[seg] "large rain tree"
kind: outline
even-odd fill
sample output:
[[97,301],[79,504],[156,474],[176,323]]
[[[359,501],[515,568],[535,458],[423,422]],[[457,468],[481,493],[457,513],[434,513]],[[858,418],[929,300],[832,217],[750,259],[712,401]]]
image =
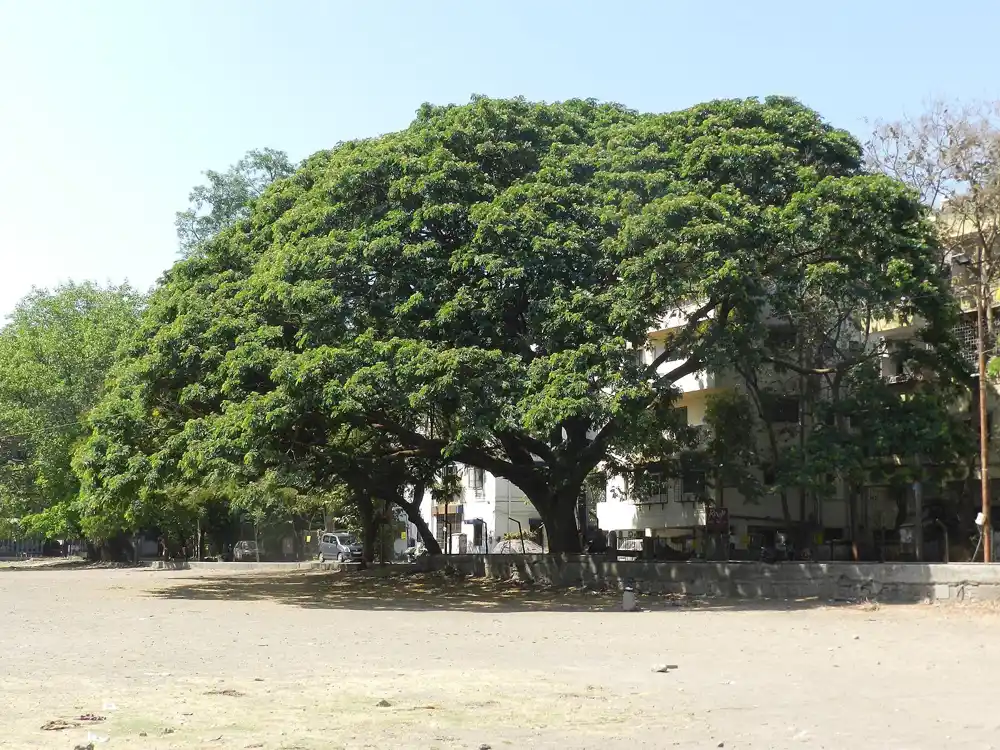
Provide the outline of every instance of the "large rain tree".
[[[647,115],[584,100],[553,104],[477,98],[465,106],[423,107],[408,130],[344,145],[310,158],[292,178],[278,182],[257,201],[249,217],[204,244],[204,254],[179,269],[173,299],[160,307],[150,347],[164,349],[136,387],[180,394],[172,435],[213,435],[211,444],[230,464],[246,434],[280,438],[288,451],[347,427],[377,434],[387,460],[459,461],[507,478],[523,490],[542,516],[553,552],[579,550],[576,508],[586,479],[599,467],[623,468],[673,449],[667,428],[681,378],[753,350],[763,337],[770,296],[821,269],[849,268],[880,315],[913,314],[937,283],[920,206],[900,182],[863,172],[859,144],[792,99],[718,101],[673,114]],[[218,432],[219,415],[286,393],[280,415],[260,408]],[[674,327],[650,365],[636,356],[651,330],[668,326]],[[209,454],[200,450],[196,464],[205,467]],[[146,414],[157,398],[146,395]]]

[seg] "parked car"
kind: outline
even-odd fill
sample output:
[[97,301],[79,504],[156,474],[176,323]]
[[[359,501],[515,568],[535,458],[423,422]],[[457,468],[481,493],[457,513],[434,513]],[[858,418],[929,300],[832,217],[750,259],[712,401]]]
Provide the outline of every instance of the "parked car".
[[403,556],[404,561],[409,562],[414,562],[419,558],[424,556],[428,553],[425,546],[422,542],[418,542],[414,546],[410,546],[404,551]]
[[233,548],[233,560],[237,562],[242,561],[255,561],[264,558],[264,549],[256,541],[239,541]]
[[319,559],[321,563],[329,560],[336,560],[340,562],[355,561],[362,561],[362,546],[351,532],[333,531],[335,532],[325,532],[321,535],[319,543]]

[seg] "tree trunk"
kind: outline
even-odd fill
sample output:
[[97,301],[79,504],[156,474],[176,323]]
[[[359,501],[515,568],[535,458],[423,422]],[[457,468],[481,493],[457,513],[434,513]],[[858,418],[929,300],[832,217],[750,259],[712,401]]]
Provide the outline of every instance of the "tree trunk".
[[[764,414],[762,409],[760,413],[766,429],[770,451],[771,463],[777,473],[781,453],[777,436],[773,423],[768,420],[764,419]],[[793,523],[790,511],[787,488],[783,479],[779,489],[779,495],[786,534],[797,534],[797,530],[793,528]]]
[[[414,502],[407,501],[401,494],[395,499],[397,505],[404,510],[410,523],[415,525],[428,554],[435,555],[443,554],[441,548],[437,540],[432,533],[429,526],[420,513],[420,499],[423,494],[423,485],[416,485],[414,489]],[[419,495],[416,493],[420,490]]]
[[549,546],[549,552],[557,554],[577,554],[582,552],[580,536],[577,526],[575,509],[572,505],[567,509],[556,506],[553,513],[546,514],[539,508],[546,529]]
[[302,536],[299,534],[294,517],[290,522],[292,530],[292,558],[297,561],[305,559]]
[[119,532],[115,537],[97,542],[86,541],[87,559],[92,562],[128,562],[135,556],[135,549],[125,532]]
[[[852,560],[857,563],[860,558],[857,535],[857,498],[855,492],[855,482],[842,471],[838,473],[839,486],[845,489],[847,495],[848,531],[852,554]],[[834,377],[830,385],[830,399],[835,409],[839,406],[841,399],[841,385],[844,373],[838,372]],[[847,440],[849,428],[844,416],[839,410],[835,411],[834,424],[840,439]]]
[[862,556],[862,550],[860,545],[866,541],[859,538],[860,526],[858,522],[860,499],[860,485],[855,481],[852,480],[848,482],[848,496],[849,532],[852,545],[852,561],[859,562]]
[[391,522],[391,510],[392,504],[387,500],[382,500],[379,516],[378,533],[379,561],[382,566],[386,565],[392,558],[394,548],[393,525]]
[[377,532],[377,524],[375,519],[373,498],[369,495],[363,494],[358,496],[358,505],[362,526],[362,559],[365,564],[370,564],[374,561]]
[[893,527],[893,530],[898,530],[906,522],[908,514],[908,500],[905,486],[901,487],[892,487],[893,498],[896,506],[896,514]]
[[[765,427],[770,455],[770,461],[777,478],[781,453],[778,439],[773,422],[767,416],[761,391],[755,379],[744,372],[743,377],[761,421]],[[793,529],[793,525],[788,498],[787,488],[782,477],[778,492],[781,504],[783,520],[785,527],[785,532],[789,534],[793,533],[798,534],[798,529]]]
[[578,527],[577,502],[582,485],[582,481],[575,486],[564,487],[550,494],[529,498],[541,517],[549,544],[549,552],[557,554],[578,554],[582,552],[582,535]]

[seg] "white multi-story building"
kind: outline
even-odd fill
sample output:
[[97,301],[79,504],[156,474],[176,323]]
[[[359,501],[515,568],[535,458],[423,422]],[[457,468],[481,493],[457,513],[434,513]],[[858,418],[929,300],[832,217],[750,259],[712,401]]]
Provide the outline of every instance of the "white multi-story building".
[[[601,530],[618,532],[619,537],[653,539],[653,546],[666,544],[678,552],[714,553],[705,546],[711,541],[715,554],[746,553],[773,540],[774,531],[789,531],[788,524],[807,522],[826,542],[847,536],[848,506],[843,490],[830,497],[817,498],[794,487],[784,491],[787,515],[779,492],[749,499],[733,486],[714,487],[713,477],[693,471],[681,476],[650,476],[640,489],[630,489],[624,476],[609,477],[607,496],[595,508]],[[720,392],[746,389],[742,378],[734,372],[704,370],[683,377],[674,385],[680,393],[676,404],[688,426],[704,426],[709,399]],[[789,445],[798,440],[800,427],[800,402],[797,395],[775,398],[769,405],[768,421],[774,426],[781,445]],[[895,506],[884,493],[869,491],[860,505],[861,527],[882,528],[895,513]],[[646,348],[639,354],[648,365],[661,355],[668,335],[687,323],[683,315],[673,315],[659,329],[650,332]],[[777,393],[798,394],[798,375],[770,373]],[[663,374],[682,365],[683,361],[666,361],[657,370]],[[765,469],[759,478],[765,486],[774,482]],[[782,323],[774,322],[775,333],[780,335]],[[757,442],[765,443],[763,434]]]
[[[604,496],[593,505],[600,530],[617,533],[618,538],[653,538],[653,545],[666,544],[678,551],[712,554],[705,545],[711,542],[717,554],[750,554],[777,530],[790,531],[788,525],[806,524],[825,543],[849,538],[850,510],[846,489],[834,475],[829,477],[832,492],[811,493],[787,486],[783,497],[777,492],[753,498],[744,497],[736,486],[715,486],[714,478],[693,470],[682,476],[649,476],[640,490],[632,489],[624,477],[610,475]],[[428,491],[420,509],[445,552],[484,552],[492,549],[504,534],[535,531],[542,521],[520,488],[479,468],[458,466],[461,489],[448,503],[433,499]],[[747,388],[737,372],[703,370],[683,377],[675,385],[680,394],[675,405],[691,428],[705,425],[709,402],[714,394]],[[769,373],[774,392],[788,395],[775,397],[768,406],[768,421],[776,430],[782,447],[795,445],[813,415],[800,415],[799,375]],[[854,503],[855,527],[873,537],[896,526],[898,506],[887,485],[867,487]],[[888,382],[903,384],[911,379],[894,345],[897,340],[912,340],[917,331],[911,326],[884,324],[881,330],[856,343],[863,350],[880,347],[883,373]],[[673,315],[649,335],[647,345],[638,355],[649,365],[662,354],[668,336],[686,322],[683,315]],[[658,368],[663,374],[683,364],[679,361],[665,361]],[[765,467],[758,479],[766,486],[775,483]],[[780,336],[782,323],[774,322],[775,333]],[[764,446],[765,435],[759,435],[757,443]]]
[[425,494],[421,507],[421,513],[428,522],[432,532],[445,553],[485,553],[493,550],[496,544],[508,533],[536,531],[542,523],[538,513],[518,487],[504,478],[496,477],[482,469],[459,465],[457,471],[461,486],[460,493],[446,502],[434,499],[429,491]]

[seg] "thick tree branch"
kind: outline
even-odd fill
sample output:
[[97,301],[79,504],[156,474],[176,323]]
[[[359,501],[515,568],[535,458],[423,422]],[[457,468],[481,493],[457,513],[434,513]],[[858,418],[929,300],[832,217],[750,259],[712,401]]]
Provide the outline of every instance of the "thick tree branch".
[[880,356],[879,351],[874,351],[863,356],[844,361],[834,366],[822,368],[812,367],[805,367],[793,362],[774,357],[766,356],[762,357],[762,361],[784,368],[801,375],[812,375],[816,376],[835,375],[845,373],[858,365]]
[[[689,315],[688,320],[684,327],[683,331],[677,334],[673,338],[679,340],[683,338],[684,333],[688,332],[702,322],[707,313],[718,305],[718,301],[713,298],[707,302]],[[646,371],[648,377],[656,377],[656,371],[663,364],[671,359],[678,351],[678,346],[670,347],[665,346],[663,352],[655,358],[651,364],[647,366]]]
[[[471,446],[463,446],[451,452],[451,457],[456,461],[481,468],[493,474],[510,480],[527,493],[526,484],[536,485],[539,480],[534,466],[520,465],[497,458],[484,449]],[[390,432],[408,447],[403,450],[417,451],[416,455],[430,458],[443,456],[449,445],[447,441],[430,438],[416,431],[401,425],[384,415],[375,415],[372,427]]]
[[427,448],[408,448],[394,451],[384,454],[384,458],[391,460],[397,459],[416,458],[433,458],[437,455],[431,450]]
[[587,434],[591,426],[589,421],[583,418],[577,417],[566,419],[559,427],[565,432],[567,439],[561,449],[566,455],[575,455],[587,441]]
[[[663,399],[670,391],[670,387],[682,378],[699,371],[704,367],[704,359],[695,353],[684,362],[663,375],[656,378],[657,392],[646,404],[644,408],[650,410],[657,408],[663,403]],[[594,467],[606,451],[610,441],[621,427],[621,421],[612,417],[599,431],[591,443],[582,453],[584,463],[593,462]],[[731,304],[725,300],[719,307],[715,329],[703,344],[702,349],[725,328],[731,309]],[[704,315],[710,308],[706,304],[696,312]],[[655,374],[656,367],[651,370]]]
[[552,463],[555,459],[552,449],[547,443],[520,431],[504,431],[497,434],[509,456],[514,460],[516,455],[528,458],[523,463],[534,465],[534,455],[548,463]]
[[440,546],[422,515],[420,511],[420,497],[416,497],[416,491],[423,492],[423,485],[414,485],[415,497],[413,502],[406,500],[402,492],[396,492],[392,499],[407,515],[409,521],[415,525],[428,554],[434,555],[443,553]]

